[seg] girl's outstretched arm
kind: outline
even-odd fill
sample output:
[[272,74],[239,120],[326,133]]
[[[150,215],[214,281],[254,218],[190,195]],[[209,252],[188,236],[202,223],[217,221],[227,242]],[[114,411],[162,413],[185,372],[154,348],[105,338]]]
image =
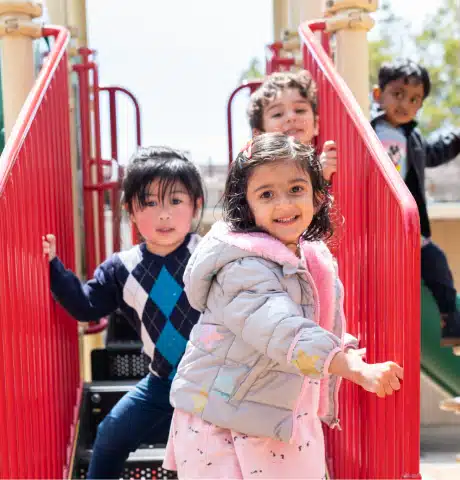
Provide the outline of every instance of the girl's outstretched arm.
[[359,385],[366,390],[373,393],[382,398],[400,389],[400,382],[403,378],[403,370],[400,366],[393,362],[388,362],[372,364],[365,363],[359,353],[352,351],[346,354],[339,352],[335,354],[330,363],[329,368],[329,373],[337,375],[347,379]]
[[227,264],[217,276],[217,281],[223,291],[220,299],[222,311],[221,317],[225,326],[257,350],[281,364],[289,364],[312,378],[322,378],[327,372],[327,366],[335,353],[341,350],[341,340],[330,332],[322,328],[311,318],[306,318],[301,307],[291,299],[270,267],[269,263],[254,257],[246,257],[237,261]]

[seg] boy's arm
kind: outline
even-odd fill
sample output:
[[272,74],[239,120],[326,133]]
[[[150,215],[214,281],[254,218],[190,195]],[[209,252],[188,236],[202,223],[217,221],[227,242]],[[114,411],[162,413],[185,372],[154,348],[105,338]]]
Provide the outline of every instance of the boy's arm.
[[460,152],[460,130],[456,129],[448,133],[441,134],[432,140],[425,141],[426,161],[426,167],[435,167],[447,163],[455,158]]
[[119,295],[113,272],[114,268],[113,257],[102,264],[96,270],[93,279],[89,280],[86,284],[82,284],[75,274],[70,270],[66,269],[57,256],[50,263],[50,284],[53,295],[60,304],[75,318],[80,321],[95,321],[115,311],[119,305]]

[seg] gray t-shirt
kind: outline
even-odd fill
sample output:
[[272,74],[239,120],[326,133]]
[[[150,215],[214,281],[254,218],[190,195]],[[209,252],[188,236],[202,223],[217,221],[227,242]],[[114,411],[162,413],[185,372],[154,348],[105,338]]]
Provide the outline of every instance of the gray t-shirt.
[[379,120],[375,126],[375,131],[385,150],[403,179],[405,180],[408,171],[407,152],[407,139],[402,128],[393,126],[384,120]]

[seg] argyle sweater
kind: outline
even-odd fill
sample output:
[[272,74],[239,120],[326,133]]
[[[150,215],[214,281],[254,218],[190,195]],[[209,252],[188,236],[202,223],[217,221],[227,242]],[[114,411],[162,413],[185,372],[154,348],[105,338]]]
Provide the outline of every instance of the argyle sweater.
[[189,234],[176,250],[164,257],[151,253],[143,242],[129,250],[115,253],[95,270],[94,278],[83,285],[72,271],[66,269],[56,256],[50,263],[51,290],[57,301],[74,317],[80,321],[93,321],[119,310],[135,328],[143,342],[145,353],[151,358],[150,371],[161,378],[173,378],[178,364],[185,350],[191,329],[198,320],[200,314],[191,307],[183,290],[183,274],[189,258],[201,238],[195,234]]

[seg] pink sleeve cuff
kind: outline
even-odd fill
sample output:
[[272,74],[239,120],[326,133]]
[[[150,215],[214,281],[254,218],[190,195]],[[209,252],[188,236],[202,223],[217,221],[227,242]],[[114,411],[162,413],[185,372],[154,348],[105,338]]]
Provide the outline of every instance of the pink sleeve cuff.
[[341,347],[336,347],[338,348],[333,349],[330,353],[326,359],[326,361],[324,362],[323,373],[324,371],[324,376],[329,375],[329,366],[332,360],[337,353],[343,351]]

